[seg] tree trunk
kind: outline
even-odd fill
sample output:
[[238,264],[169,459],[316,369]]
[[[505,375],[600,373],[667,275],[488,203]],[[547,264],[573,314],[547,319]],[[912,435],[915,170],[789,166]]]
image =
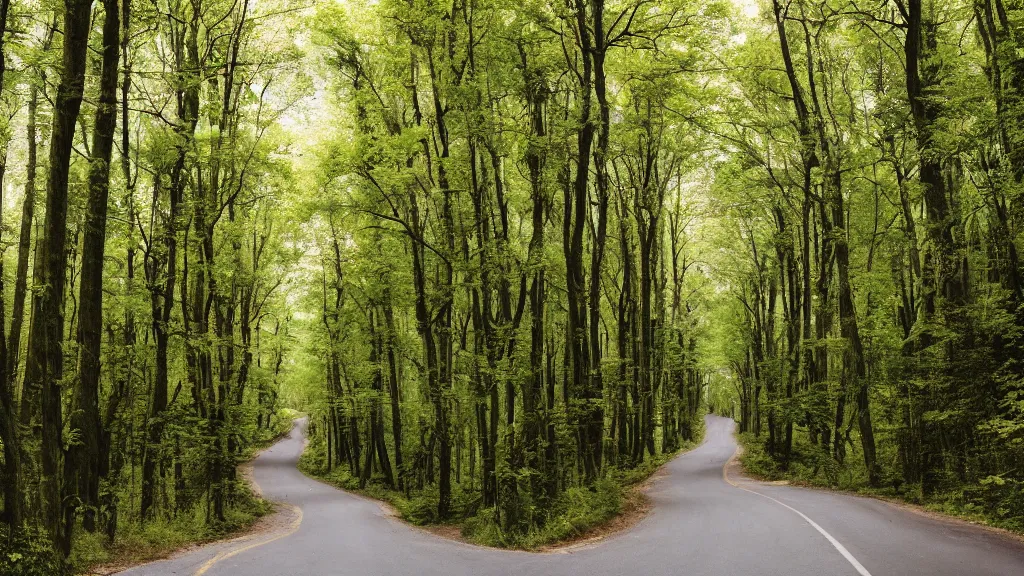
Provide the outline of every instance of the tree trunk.
[[41,518],[55,545],[66,554],[70,552],[69,541],[62,539],[61,514],[60,466],[62,453],[61,381],[63,377],[63,305],[66,280],[67,221],[69,168],[75,129],[82,102],[91,5],[91,0],[65,0],[65,17],[62,72],[56,95],[47,184],[47,198],[43,234],[38,247],[39,273],[34,279],[36,285],[42,287],[33,294],[32,321],[28,346],[25,381],[29,399],[37,393],[40,400],[43,510]]
[[[6,304],[2,262],[0,262],[0,440],[4,447],[4,467],[0,477],[3,481],[4,510],[0,519],[8,524],[10,537],[14,536],[20,528],[22,519],[21,470],[21,445],[18,424],[17,404],[14,391],[25,294],[28,248],[34,200],[35,155],[34,126],[37,89],[33,86],[29,109],[29,165],[30,179],[26,189],[19,247],[15,286],[15,300],[9,340],[4,331],[4,315]],[[0,5],[0,90],[2,90],[6,68],[5,41],[10,0],[1,0]],[[0,206],[2,206],[3,192],[0,188]]]
[[387,354],[389,373],[389,389],[395,457],[395,466],[397,473],[397,485],[399,490],[405,490],[405,471],[403,465],[402,451],[403,439],[400,400],[399,378],[396,353],[397,343],[390,289],[385,288],[384,308]]
[[[79,345],[78,367],[79,375],[71,418],[71,430],[78,430],[81,443],[70,445],[66,470],[66,486],[77,486],[78,497],[84,509],[83,526],[89,532],[95,531],[95,516],[99,500],[101,425],[99,403],[100,360],[102,331],[103,273],[110,171],[117,110],[117,92],[120,31],[118,0],[104,0],[102,67],[89,166],[89,192],[86,209],[86,222],[83,240],[79,304],[80,314],[78,335]],[[65,527],[69,539],[73,527],[72,523]]]
[[863,347],[859,331],[849,274],[849,257],[848,234],[845,223],[845,211],[842,193],[840,176],[838,172],[833,175],[832,195],[833,219],[837,231],[835,247],[836,264],[839,283],[839,307],[841,336],[846,340],[844,379],[852,375],[855,388],[858,412],[858,420],[865,463],[871,486],[875,487],[879,486],[879,475],[876,464],[876,449],[869,400],[869,383],[867,378]]

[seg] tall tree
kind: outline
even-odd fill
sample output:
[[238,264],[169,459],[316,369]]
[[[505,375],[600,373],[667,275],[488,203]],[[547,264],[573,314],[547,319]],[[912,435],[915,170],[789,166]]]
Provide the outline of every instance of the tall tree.
[[[65,483],[71,490],[74,486],[85,512],[83,523],[86,530],[94,532],[96,511],[99,504],[102,432],[99,389],[101,358],[104,253],[106,245],[107,211],[110,183],[110,171],[117,114],[118,65],[121,47],[120,7],[117,0],[104,0],[103,42],[99,96],[93,128],[89,174],[89,192],[86,209],[86,221],[82,251],[82,276],[80,282],[78,340],[79,347],[78,376],[71,416],[71,428],[78,431],[80,442],[70,446],[65,471]],[[73,527],[73,504],[66,520],[65,537],[70,539]]]
[[61,527],[62,499],[60,468],[63,455],[61,393],[63,378],[64,291],[66,287],[66,254],[69,168],[75,129],[83,98],[91,0],[66,0],[64,5],[63,56],[61,78],[57,88],[49,152],[49,164],[46,188],[46,214],[36,256],[38,263],[34,280],[41,288],[33,293],[31,326],[26,361],[24,402],[39,405],[38,413],[41,442],[43,522],[58,548],[67,551],[71,541],[63,537]]

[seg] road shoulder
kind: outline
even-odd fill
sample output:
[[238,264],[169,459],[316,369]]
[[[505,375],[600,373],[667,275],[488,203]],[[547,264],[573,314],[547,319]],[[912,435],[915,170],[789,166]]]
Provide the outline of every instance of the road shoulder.
[[[207,562],[232,551],[247,549],[256,543],[279,539],[281,534],[286,535],[301,522],[301,510],[288,504],[273,502],[266,502],[272,507],[270,512],[256,517],[248,524],[217,537],[197,540],[180,547],[159,550],[140,558],[127,561],[117,559],[92,566],[81,573],[85,576],[107,576],[124,573],[146,573],[145,567],[157,564],[182,562],[187,558],[189,563]],[[237,466],[238,474],[248,486],[253,496],[260,501],[264,500],[262,490],[253,477],[253,464],[258,457],[297,429],[298,420],[294,420],[291,428],[269,440],[247,460]]]
[[1024,534],[990,525],[982,521],[968,519],[940,512],[924,505],[916,504],[897,498],[873,493],[842,489],[786,479],[782,480],[768,480],[750,472],[742,463],[743,446],[737,437],[737,450],[723,468],[723,478],[731,484],[744,483],[753,486],[785,486],[850,497],[871,499],[884,503],[892,508],[957,527],[975,530],[1000,537],[1018,544],[1024,544]]

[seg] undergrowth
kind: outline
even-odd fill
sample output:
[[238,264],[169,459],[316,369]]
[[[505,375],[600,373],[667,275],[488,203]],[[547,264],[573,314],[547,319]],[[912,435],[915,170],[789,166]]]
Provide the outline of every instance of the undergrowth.
[[69,561],[72,573],[88,572],[90,568],[101,565],[128,566],[163,557],[176,550],[190,545],[217,540],[248,528],[258,519],[271,511],[271,505],[243,488],[226,509],[224,522],[206,523],[206,506],[199,504],[172,517],[159,517],[143,523],[134,518],[119,525],[116,539],[112,544],[100,532],[90,533],[78,529]]
[[207,523],[205,505],[198,504],[173,516],[161,516],[143,523],[136,517],[125,518],[119,523],[116,539],[112,542],[100,531],[90,533],[76,525],[70,556],[65,559],[49,543],[49,536],[38,526],[26,524],[11,538],[6,524],[0,523],[0,575],[35,576],[58,576],[64,574],[91,574],[100,566],[122,568],[163,557],[178,549],[191,545],[216,540],[248,528],[259,518],[272,510],[270,504],[254,496],[247,490],[240,490],[226,509],[224,522]]
[[[76,525],[70,557],[64,559],[48,544],[48,536],[38,527],[26,524],[12,539],[7,532],[7,525],[0,523],[0,575],[39,576],[52,576],[69,573],[87,573],[99,566],[124,567],[163,557],[176,550],[190,545],[217,540],[249,528],[258,519],[271,511],[272,506],[256,496],[239,480],[222,522],[208,521],[208,511],[204,503],[200,502],[183,511],[141,522],[136,511],[125,509],[138,498],[129,493],[129,487],[123,487],[118,499],[122,505],[116,537],[112,543],[102,531],[90,533]],[[299,415],[295,410],[281,409],[274,415],[269,428],[261,431],[260,437],[254,440],[243,455],[242,460],[251,458],[257,451],[273,443],[291,429],[294,419]],[[131,491],[137,494],[138,485]]]
[[[571,487],[561,491],[552,499],[544,501],[532,500],[528,489],[519,490],[518,519],[512,528],[503,528],[495,508],[480,506],[480,489],[471,489],[466,485],[455,483],[452,488],[452,517],[442,525],[458,526],[463,538],[475,544],[501,548],[532,550],[573,540],[601,527],[622,513],[626,503],[639,497],[631,491],[636,485],[646,480],[673,457],[698,445],[703,439],[703,418],[694,441],[687,443],[676,452],[649,457],[643,463],[631,468],[607,467],[603,476],[591,485]],[[325,470],[324,444],[314,440],[300,459],[299,467],[305,474],[346,490],[386,502],[394,508],[402,519],[414,525],[425,526],[442,524],[436,516],[438,497],[437,490],[430,487],[405,493],[386,487],[380,478],[373,477],[362,489],[344,465],[329,471]],[[524,473],[516,481],[529,482],[529,474]],[[499,469],[499,474],[508,473]]]
[[42,530],[32,526],[26,526],[15,535],[12,539],[8,531],[8,525],[0,522],[0,575],[41,576],[51,576],[62,573],[65,567],[63,559],[53,548],[47,545],[48,537]]
[[882,466],[882,480],[879,487],[871,487],[861,459],[862,455],[857,446],[848,446],[849,451],[843,463],[839,463],[823,448],[795,435],[793,453],[788,468],[771,457],[766,450],[766,436],[758,437],[751,433],[737,435],[743,450],[740,461],[746,473],[756,478],[770,481],[785,480],[796,484],[852,492],[868,496],[890,499],[922,506],[929,510],[967,520],[1024,534],[1024,483],[993,477],[986,478],[976,483],[948,483],[944,490],[928,496],[923,496],[920,484],[907,484],[902,481],[893,456],[881,451],[879,461],[890,463]]

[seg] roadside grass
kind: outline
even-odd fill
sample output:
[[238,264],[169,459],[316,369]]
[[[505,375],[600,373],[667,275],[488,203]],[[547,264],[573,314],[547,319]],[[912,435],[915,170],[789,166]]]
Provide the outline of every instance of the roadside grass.
[[36,527],[27,525],[17,533],[16,537],[11,539],[8,530],[8,525],[0,522],[0,574],[7,575],[36,576],[51,576],[62,573],[64,566],[64,560],[53,548],[48,545],[48,537],[43,531]]
[[880,449],[878,460],[881,466],[881,486],[871,488],[862,461],[862,454],[858,446],[847,444],[847,454],[843,463],[839,463],[821,446],[811,444],[801,435],[795,435],[793,453],[788,469],[770,457],[766,449],[766,436],[758,437],[751,433],[736,434],[743,450],[739,460],[746,474],[754,478],[767,481],[786,481],[796,485],[842,491],[921,507],[928,511],[1024,535],[1024,483],[989,477],[976,483],[946,482],[943,491],[925,497],[919,484],[902,483],[896,455],[886,448]]
[[0,573],[23,576],[53,576],[61,574],[108,574],[138,564],[161,558],[188,546],[210,542],[244,531],[272,509],[270,504],[249,494],[248,490],[242,490],[225,512],[226,518],[223,523],[212,525],[205,522],[205,506],[197,505],[172,517],[159,517],[143,524],[134,518],[123,521],[119,526],[116,538],[112,543],[102,532],[89,533],[77,526],[70,556],[66,560],[49,545],[49,537],[37,526],[25,525],[13,541],[8,541],[7,526],[0,523],[0,569]]
[[[224,522],[207,522],[207,508],[201,500],[186,510],[169,515],[160,515],[146,522],[141,522],[136,511],[126,512],[124,506],[137,501],[138,485],[124,490],[117,496],[122,508],[115,540],[111,542],[103,532],[90,533],[76,526],[71,555],[66,562],[72,574],[102,574],[165,557],[183,548],[208,543],[237,535],[251,528],[259,519],[272,511],[272,505],[252,493],[240,474],[226,508]],[[291,429],[294,419],[302,415],[293,409],[281,408],[272,416],[270,427],[261,431],[242,457],[242,461],[249,461],[259,451],[273,444]],[[47,564],[51,552],[48,546],[38,545],[26,549],[34,554],[35,562],[47,568],[37,573],[51,576],[61,572]],[[0,574],[20,574],[35,576],[35,572],[5,571],[4,558],[0,554]],[[42,537],[31,540],[37,543],[47,541]]]
[[323,441],[312,441],[300,459],[299,468],[307,475],[348,491],[388,503],[403,520],[418,526],[447,528],[446,534],[457,532],[463,540],[477,545],[508,549],[535,550],[570,543],[606,528],[623,514],[642,510],[644,497],[638,487],[672,458],[699,445],[704,438],[704,422],[700,417],[694,440],[686,443],[675,452],[650,457],[638,466],[631,468],[607,467],[603,477],[590,486],[572,487],[559,492],[553,499],[531,499],[529,495],[535,492],[524,488],[532,481],[529,469],[513,473],[498,466],[499,486],[509,486],[512,481],[525,487],[517,492],[519,500],[514,509],[517,519],[501,521],[495,508],[482,506],[478,484],[471,486],[467,482],[453,483],[452,519],[442,524],[436,516],[438,496],[436,489],[411,490],[405,493],[387,488],[379,477],[374,477],[362,488],[346,467],[337,467],[330,471],[326,471]]
[[117,537],[111,544],[101,532],[89,533],[79,529],[75,538],[69,562],[72,573],[81,574],[105,573],[104,566],[122,568],[165,557],[178,550],[189,546],[207,543],[229,537],[248,529],[260,518],[273,510],[270,504],[250,494],[248,490],[241,488],[225,511],[224,523],[206,524],[206,507],[199,503],[188,510],[171,517],[159,517],[142,524],[135,518],[119,526]]

